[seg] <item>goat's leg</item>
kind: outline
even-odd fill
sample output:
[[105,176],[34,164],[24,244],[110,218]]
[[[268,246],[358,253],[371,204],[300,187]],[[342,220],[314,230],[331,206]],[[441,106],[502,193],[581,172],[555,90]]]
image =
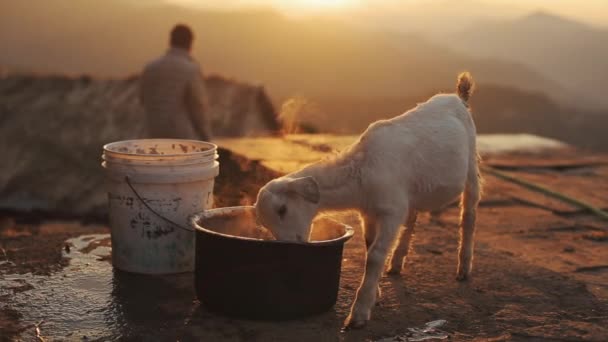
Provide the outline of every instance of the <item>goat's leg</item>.
[[476,211],[480,196],[480,182],[478,173],[477,160],[475,159],[474,165],[471,165],[464,191],[461,197],[461,210],[460,233],[460,240],[458,257],[457,280],[464,280],[469,276],[472,269],[472,264],[474,249],[474,240],[476,216]]
[[[366,215],[364,218],[364,230],[366,249],[367,253],[369,253],[370,246],[372,245],[375,240],[378,227],[377,226],[377,221],[375,217],[371,215]],[[381,295],[381,291],[380,286],[378,286],[376,295],[378,299]]]
[[369,251],[370,247],[373,243],[375,241],[377,229],[377,221],[374,217],[370,215],[366,215],[364,218],[364,234],[365,238],[366,250]]
[[376,290],[378,286],[379,280],[384,268],[384,264],[390,249],[392,246],[403,219],[400,215],[391,215],[378,218],[378,229],[375,241],[371,245],[367,255],[365,272],[362,283],[357,291],[356,297],[350,313],[344,324],[348,327],[356,328],[364,326],[371,316],[371,310],[375,303],[377,294]]
[[405,225],[406,227],[405,231],[402,232],[397,244],[396,245],[390,262],[390,266],[387,273],[393,275],[398,275],[405,266],[406,257],[408,255],[411,243],[411,239],[414,232],[415,225],[417,217],[417,210],[410,209]]

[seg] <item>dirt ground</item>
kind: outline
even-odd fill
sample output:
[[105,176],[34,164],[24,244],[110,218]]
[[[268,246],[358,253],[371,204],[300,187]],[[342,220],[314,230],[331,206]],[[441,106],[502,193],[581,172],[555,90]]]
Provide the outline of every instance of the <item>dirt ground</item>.
[[[398,276],[384,276],[381,281],[382,296],[366,329],[340,332],[362,276],[365,254],[358,218],[354,213],[342,213],[338,217],[356,228],[356,236],[346,244],[339,296],[335,307],[327,313],[300,320],[281,322],[256,322],[230,319],[208,312],[196,299],[190,274],[167,277],[145,277],[114,271],[109,262],[109,229],[103,224],[82,224],[74,221],[36,222],[20,216],[4,216],[0,220],[0,340],[35,340],[39,337],[50,340],[311,341],[370,341],[405,334],[410,327],[419,327],[432,320],[445,319],[448,323],[442,328],[453,341],[608,341],[608,224],[588,214],[486,175],[485,195],[479,209],[473,277],[464,283],[456,281],[458,207],[452,206],[438,215],[424,215],[420,217],[406,269]],[[542,156],[506,155],[486,159],[487,163],[516,175],[582,198],[604,208],[608,207],[608,170],[605,157],[563,153]],[[266,171],[257,163],[250,164],[234,161],[239,170],[232,168],[218,182],[216,197],[222,206],[251,202],[257,187],[274,174]],[[236,196],[228,184],[238,185],[239,181],[250,185]]]

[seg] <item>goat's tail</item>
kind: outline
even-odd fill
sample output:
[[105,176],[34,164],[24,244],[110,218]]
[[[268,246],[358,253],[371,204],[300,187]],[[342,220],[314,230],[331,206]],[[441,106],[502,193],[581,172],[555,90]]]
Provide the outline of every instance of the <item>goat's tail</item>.
[[475,85],[472,77],[469,72],[463,72],[458,76],[457,85],[457,94],[465,104],[468,104],[469,99],[473,92]]

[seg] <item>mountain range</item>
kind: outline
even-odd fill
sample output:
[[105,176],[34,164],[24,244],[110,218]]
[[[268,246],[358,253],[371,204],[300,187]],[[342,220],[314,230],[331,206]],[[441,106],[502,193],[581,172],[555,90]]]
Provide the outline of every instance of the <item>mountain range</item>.
[[0,62],[7,69],[116,77],[139,72],[147,61],[165,51],[170,27],[177,22],[189,23],[197,34],[194,53],[207,72],[218,72],[250,82],[263,83],[277,99],[298,95],[313,98],[319,96],[357,96],[370,97],[415,95],[432,91],[452,91],[456,73],[469,69],[480,83],[493,82],[526,90],[546,92],[558,102],[568,98],[568,89],[520,62],[502,58],[473,57],[431,42],[420,35],[360,29],[333,20],[313,19],[291,20],[271,11],[256,11],[228,12],[189,9],[159,3],[143,4],[110,0],[104,2],[57,0],[51,2],[38,2],[35,7],[29,2],[4,2],[0,5],[3,19],[0,23],[0,43],[3,47]]
[[[120,78],[140,72],[145,64],[166,50],[169,30],[178,21],[193,26],[196,36],[193,54],[201,63],[205,74],[216,73],[263,86],[277,107],[286,100],[295,97],[305,99],[300,121],[307,123],[311,130],[346,133],[360,132],[369,122],[401,113],[434,93],[453,91],[457,74],[465,69],[472,72],[481,90],[473,98],[473,108],[478,110],[480,132],[529,132],[560,138],[578,145],[603,148],[606,144],[603,134],[595,128],[604,126],[608,103],[603,93],[608,87],[608,35],[605,30],[543,12],[516,18],[481,18],[481,12],[467,18],[467,22],[452,32],[424,30],[424,20],[419,19],[417,32],[364,27],[327,17],[290,19],[270,10],[225,11],[185,8],[160,2],[55,0],[42,2],[0,2],[0,43],[3,48],[0,58],[0,67],[13,72],[35,72],[78,75],[85,74],[100,78]],[[444,8],[436,18],[453,20],[466,11],[466,7],[455,12]],[[569,129],[582,131],[568,134]]]
[[441,37],[439,41],[453,49],[477,58],[506,59],[519,63],[539,72],[544,76],[556,82],[571,93],[578,105],[591,108],[608,108],[608,98],[605,94],[608,87],[608,30],[594,27],[545,12],[537,12],[514,20],[492,21],[480,22],[463,31]]

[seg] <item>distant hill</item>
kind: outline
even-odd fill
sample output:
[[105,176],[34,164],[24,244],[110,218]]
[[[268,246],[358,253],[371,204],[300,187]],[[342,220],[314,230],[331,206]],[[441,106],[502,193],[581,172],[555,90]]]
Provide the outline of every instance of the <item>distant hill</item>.
[[479,89],[472,99],[471,103],[476,124],[480,133],[515,133],[524,132],[554,138],[580,147],[603,151],[608,151],[608,136],[605,132],[608,125],[608,110],[586,110],[574,107],[565,107],[557,104],[543,93],[533,93],[498,85],[488,85],[479,85]]
[[[457,73],[466,69],[472,72],[480,88],[473,101],[481,132],[530,132],[563,139],[579,145],[604,148],[606,134],[599,128],[606,127],[601,111],[579,110],[589,103],[569,89],[585,90],[595,84],[601,87],[608,78],[602,76],[606,62],[592,57],[601,55],[606,47],[595,44],[604,33],[570,21],[540,13],[514,22],[492,22],[476,31],[452,37],[454,42],[463,42],[461,53],[432,43],[417,34],[391,33],[359,29],[330,20],[318,19],[290,20],[271,11],[224,12],[187,9],[155,2],[54,0],[36,2],[0,1],[0,47],[0,66],[12,69],[118,78],[138,73],[146,62],[166,50],[169,29],[178,21],[192,24],[197,36],[194,54],[201,62],[206,73],[217,72],[235,77],[249,83],[262,84],[277,106],[292,95],[299,95],[309,102],[301,117],[310,129],[346,133],[360,132],[373,120],[399,114],[438,91],[453,91]],[[565,87],[525,65],[533,63],[541,70],[563,66],[564,78],[558,79]],[[481,38],[491,53],[485,54]],[[517,58],[519,62],[507,62],[502,59]],[[593,74],[587,84],[582,80]],[[514,47],[499,50],[502,45]],[[576,32],[573,38],[566,32]]]
[[[543,93],[523,91],[515,88],[491,84],[479,84],[471,100],[472,113],[479,133],[529,133],[557,139],[582,148],[608,152],[608,136],[605,132],[608,125],[608,111],[593,111],[559,105]],[[314,127],[321,132],[332,132],[346,134],[357,134],[363,132],[371,122],[396,116],[425,101],[435,93],[430,92],[414,96],[400,97],[387,97],[374,99],[356,98],[327,98],[305,106],[300,120],[308,127]],[[336,116],[321,114],[318,110],[319,106],[338,113],[347,111],[351,114],[339,120]]]
[[525,10],[513,3],[477,0],[425,0],[423,1],[382,1],[374,6],[364,7],[358,10],[353,10],[354,13],[343,19],[351,23],[369,28],[390,30],[400,32],[415,32],[428,36],[443,35],[467,29],[480,20],[499,20],[518,17],[526,14]]
[[[523,64],[554,80],[572,93],[571,98],[563,100],[570,103],[591,108],[598,107],[608,108],[608,98],[605,93],[608,88],[608,30],[595,28],[581,23],[545,12],[538,12],[515,20],[499,21],[484,21],[463,32],[457,32],[441,41],[456,50],[481,58],[502,58]],[[551,96],[550,91],[544,91]]]
[[393,97],[452,89],[457,73],[465,69],[471,70],[479,82],[497,83],[534,91],[545,91],[558,101],[569,95],[556,83],[520,64],[492,59],[476,59],[430,43],[417,35],[395,34],[354,28],[334,21],[312,20],[289,20],[271,11],[220,12],[187,9],[151,2],[53,0],[41,2],[4,1],[0,5],[2,16],[0,23],[0,65],[26,70],[119,77],[139,71],[147,61],[166,50],[168,31],[175,22],[186,22],[193,26],[197,34],[194,55],[201,60],[204,70],[227,74],[249,82],[263,83],[275,98],[280,99],[296,94],[314,99],[322,97],[355,97],[372,98]]

